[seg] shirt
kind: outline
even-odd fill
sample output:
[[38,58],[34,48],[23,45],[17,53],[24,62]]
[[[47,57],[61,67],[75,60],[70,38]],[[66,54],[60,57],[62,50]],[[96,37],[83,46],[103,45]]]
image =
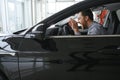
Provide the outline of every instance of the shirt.
[[91,35],[103,35],[105,31],[104,32],[103,26],[96,22],[94,22],[89,26],[88,31],[88,33],[86,34]]

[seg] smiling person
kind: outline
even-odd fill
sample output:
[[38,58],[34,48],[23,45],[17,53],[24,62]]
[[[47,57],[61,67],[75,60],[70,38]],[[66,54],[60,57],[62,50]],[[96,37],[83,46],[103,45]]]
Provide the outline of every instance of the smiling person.
[[88,33],[86,34],[91,35],[103,35],[104,33],[104,31],[103,26],[98,23],[94,21],[93,20],[93,14],[91,10],[89,9],[79,12],[78,18],[78,22],[77,22],[71,18],[69,22],[69,26],[73,29],[75,35],[80,35],[79,28],[78,27],[78,23],[80,23],[81,24],[83,29],[89,28],[88,29]]

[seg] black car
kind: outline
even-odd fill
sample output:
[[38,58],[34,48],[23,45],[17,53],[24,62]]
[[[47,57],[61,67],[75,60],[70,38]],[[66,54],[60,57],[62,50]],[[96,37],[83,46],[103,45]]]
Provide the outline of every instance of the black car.
[[[13,33],[13,35],[8,35],[0,36],[0,80],[120,80],[120,26],[120,0],[84,0],[61,11],[55,14],[40,22],[34,26],[28,29],[23,30]],[[81,32],[81,35],[77,36],[73,35],[73,31],[70,28],[68,24],[68,19],[72,17],[77,13],[85,9],[91,9],[94,13],[103,11],[105,8],[107,11],[107,13],[102,25],[106,32],[106,34],[104,35],[86,35],[87,30],[81,30],[81,26],[80,28]]]

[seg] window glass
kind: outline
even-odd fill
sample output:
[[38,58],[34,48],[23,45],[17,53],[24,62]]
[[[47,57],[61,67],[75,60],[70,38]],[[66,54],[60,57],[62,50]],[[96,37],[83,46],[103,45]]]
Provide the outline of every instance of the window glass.
[[[1,8],[0,9],[0,34],[2,30],[2,19]],[[0,7],[1,7],[1,6],[0,5]]]
[[8,24],[7,24],[10,32],[14,32],[14,31],[23,29],[25,25],[23,24],[25,24],[24,21],[25,23],[24,19],[25,21],[24,16],[24,8],[23,10],[24,6],[24,3],[21,1],[8,1],[8,6],[7,4],[8,13],[7,11],[8,15]]
[[6,19],[7,17],[7,27],[9,31],[9,33],[12,33],[19,30],[23,29],[27,27],[31,27],[32,26],[31,17],[31,7],[30,3],[31,5],[30,0],[24,0],[26,1],[22,0],[8,0],[7,5],[6,11],[8,12],[6,12],[7,16]]
[[55,13],[56,13],[61,10],[66,8],[67,7],[68,7],[80,1],[84,1],[82,0],[66,0],[68,1],[58,0],[59,1],[55,0],[48,0],[46,6],[46,17],[47,17]]
[[55,0],[58,2],[70,2],[75,0]]
[[67,7],[73,4],[75,2],[49,2],[47,5],[48,10],[47,8],[47,14],[45,15],[49,16]]
[[117,9],[117,15],[120,22],[120,8],[118,11]]
[[107,9],[103,9],[101,10],[93,11],[94,16],[94,20],[99,23],[103,25],[107,16],[108,12],[108,10]]
[[9,24],[9,27],[8,27],[10,31],[14,31],[16,27],[14,26],[16,26],[15,13],[15,3],[10,1],[8,3],[8,8],[7,6],[8,12],[8,23],[7,27]]

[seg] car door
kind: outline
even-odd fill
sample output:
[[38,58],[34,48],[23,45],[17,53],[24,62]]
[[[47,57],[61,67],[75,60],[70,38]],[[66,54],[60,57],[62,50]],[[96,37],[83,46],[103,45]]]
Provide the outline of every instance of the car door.
[[[9,40],[7,39],[11,36],[7,37],[8,36],[3,37],[5,36],[0,36],[0,79],[3,80],[3,79],[6,80],[6,79],[13,80],[20,80],[20,76],[18,66],[18,53],[17,55],[16,50],[13,49],[11,43],[12,44],[15,44],[13,43]],[[11,44],[9,44],[10,42]]]
[[24,80],[30,80],[28,79],[33,80],[38,80],[35,78],[38,78],[40,74],[37,72],[40,72],[44,70],[47,70],[48,68],[45,62],[48,62],[47,58],[48,57],[44,56],[50,52],[46,49],[44,49],[44,46],[46,45],[42,45],[47,43],[45,43],[46,41],[37,40],[29,38],[25,38],[25,37],[23,38],[19,38],[20,42],[20,45],[18,49],[19,50],[18,54],[19,58],[19,68],[21,76],[21,79]]
[[[120,70],[119,72],[120,62],[119,54],[120,52],[120,44],[119,39],[120,41],[120,35],[95,35],[93,36],[50,36],[48,37],[44,40],[39,40],[37,41],[33,39],[23,38],[20,46],[19,49],[21,52],[17,53],[19,54],[19,65],[21,77],[22,80],[28,80],[26,79],[37,80],[42,80],[40,79],[47,80],[51,79],[58,80],[67,80],[65,79],[74,80],[84,79],[86,80],[90,79],[95,80],[107,80],[111,79],[111,80],[115,78],[119,79],[120,78],[119,76]],[[43,43],[44,45],[44,46],[42,45]]]
[[119,48],[120,44],[119,39],[120,41],[120,35],[95,35],[91,36],[51,36],[50,38],[54,40],[56,44],[57,51],[51,56],[53,57],[48,57],[49,60],[55,60],[58,62],[56,63],[50,63],[49,65],[50,69],[47,73],[46,71],[46,77],[41,76],[44,80],[48,80],[47,76],[49,75],[49,79],[62,80],[60,79],[65,80],[67,79],[72,80],[78,80],[82,79],[87,80],[105,80],[119,79],[120,69],[119,70],[120,64],[120,60],[119,56],[120,50]]

